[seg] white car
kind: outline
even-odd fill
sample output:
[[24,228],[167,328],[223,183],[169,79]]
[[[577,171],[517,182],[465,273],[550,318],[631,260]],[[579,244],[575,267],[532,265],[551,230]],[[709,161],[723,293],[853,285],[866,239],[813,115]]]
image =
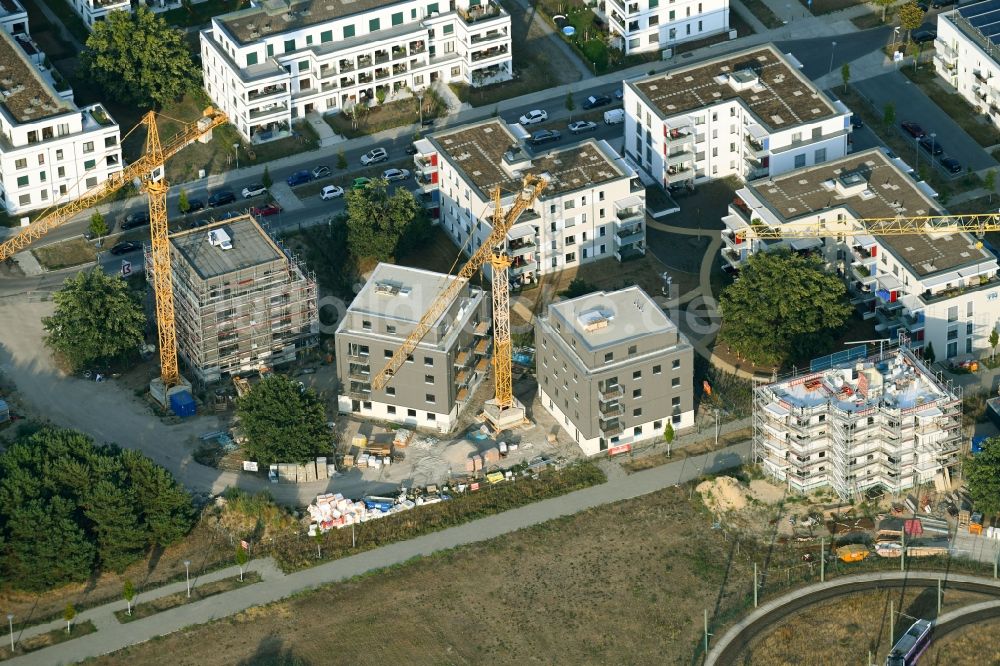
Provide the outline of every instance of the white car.
[[383,172],[382,177],[389,181],[404,180],[410,177],[410,173],[407,169],[402,169],[392,168],[394,169],[389,169]]
[[518,122],[522,125],[529,125],[544,122],[547,120],[547,112],[543,110],[532,110],[520,117]]
[[268,189],[261,184],[253,184],[243,188],[242,193],[243,198],[247,199],[267,194]]
[[388,160],[388,155],[386,149],[382,148],[375,148],[370,151],[361,157],[361,164],[364,166]]
[[329,200],[344,196],[344,191],[342,187],[333,185],[329,185],[324,187],[321,193],[321,200]]
[[571,133],[578,134],[590,131],[593,131],[597,129],[597,124],[590,121],[576,121],[567,125]]

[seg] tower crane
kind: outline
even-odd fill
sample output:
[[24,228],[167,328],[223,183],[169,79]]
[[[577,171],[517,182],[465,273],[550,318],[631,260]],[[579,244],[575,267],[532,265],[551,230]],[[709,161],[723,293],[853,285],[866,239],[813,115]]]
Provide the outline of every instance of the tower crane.
[[505,211],[502,205],[502,193],[499,187],[492,188],[491,195],[494,205],[492,231],[461,269],[455,279],[451,280],[423,315],[413,330],[385,366],[373,377],[372,386],[380,390],[384,388],[429,331],[450,306],[454,299],[471,278],[484,264],[489,263],[491,267],[494,348],[493,363],[495,385],[494,398],[486,402],[485,417],[496,430],[523,422],[524,410],[513,396],[512,383],[512,347],[509,316],[509,283],[508,270],[512,260],[499,248],[508,232],[523,212],[529,208],[549,183],[543,176],[528,175],[523,178],[522,187],[517,193],[513,204]]
[[1000,231],[1000,213],[981,214],[958,214],[919,216],[905,216],[832,220],[821,220],[802,222],[788,222],[773,227],[763,223],[751,224],[745,228],[734,231],[735,237],[744,240],[775,240],[817,238],[844,235],[866,234],[875,236],[904,235],[923,235],[969,233],[981,236],[986,232]]
[[155,392],[162,391],[161,398],[165,403],[167,390],[181,382],[177,359],[166,206],[167,185],[163,172],[164,162],[193,141],[201,138],[228,120],[225,114],[208,106],[199,120],[186,125],[165,143],[161,142],[156,123],[156,113],[149,111],[140,122],[147,130],[144,154],[120,172],[111,175],[105,181],[72,202],[45,210],[34,222],[0,245],[0,261],[6,260],[52,230],[71,220],[76,214],[97,204],[129,183],[138,179],[148,194],[150,218],[151,253],[161,369],[159,383]]

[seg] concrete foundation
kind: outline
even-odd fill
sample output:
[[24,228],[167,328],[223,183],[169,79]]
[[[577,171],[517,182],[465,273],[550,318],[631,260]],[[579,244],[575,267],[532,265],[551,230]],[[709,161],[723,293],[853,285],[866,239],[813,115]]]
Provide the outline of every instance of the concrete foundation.
[[494,398],[485,402],[483,415],[487,423],[494,432],[499,432],[503,430],[523,426],[530,422],[527,420],[524,406],[516,399],[510,407],[502,409]]
[[150,382],[149,387],[150,394],[157,403],[165,409],[169,409],[169,397],[175,393],[182,391],[191,391],[191,383],[182,377],[177,385],[168,388],[164,384],[161,378],[157,377]]

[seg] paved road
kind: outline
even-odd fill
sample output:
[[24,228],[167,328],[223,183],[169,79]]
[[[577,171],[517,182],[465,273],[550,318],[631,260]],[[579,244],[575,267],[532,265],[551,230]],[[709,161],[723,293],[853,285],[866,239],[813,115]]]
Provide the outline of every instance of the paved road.
[[748,442],[705,455],[698,456],[630,475],[612,463],[605,466],[613,472],[606,483],[540,502],[427,535],[331,562],[288,575],[282,575],[271,568],[264,568],[262,583],[209,598],[144,619],[121,625],[107,619],[111,612],[122,607],[123,603],[112,604],[81,614],[81,619],[94,619],[99,629],[96,633],[12,660],[11,664],[55,664],[72,662],[107,653],[197,624],[228,616],[251,607],[269,603],[324,584],[341,581],[375,570],[403,563],[410,559],[490,539],[551,520],[603,505],[642,496],[698,477],[703,474],[722,471],[744,463],[751,452]]
[[843,63],[853,61],[885,45],[892,35],[892,29],[887,26],[845,34],[832,34],[826,39],[812,37],[805,39],[784,40],[775,42],[779,49],[786,53],[791,52],[803,65],[802,71],[809,79],[817,79],[833,71],[838,73]]

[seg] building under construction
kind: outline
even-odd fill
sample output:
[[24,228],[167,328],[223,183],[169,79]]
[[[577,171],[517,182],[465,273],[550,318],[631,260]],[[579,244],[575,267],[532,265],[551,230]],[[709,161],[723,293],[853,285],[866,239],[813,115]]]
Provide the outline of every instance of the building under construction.
[[787,484],[790,491],[805,492],[830,485],[844,501],[855,498],[868,489],[879,487],[893,494],[928,481],[949,483],[951,471],[959,463],[962,419],[962,390],[932,373],[908,350],[895,350],[879,356],[848,361],[837,365],[813,363],[825,368],[754,388],[753,441],[754,455],[766,473]]
[[178,352],[194,376],[207,383],[227,376],[293,361],[299,350],[315,346],[319,327],[315,278],[249,215],[172,235],[170,241]]

